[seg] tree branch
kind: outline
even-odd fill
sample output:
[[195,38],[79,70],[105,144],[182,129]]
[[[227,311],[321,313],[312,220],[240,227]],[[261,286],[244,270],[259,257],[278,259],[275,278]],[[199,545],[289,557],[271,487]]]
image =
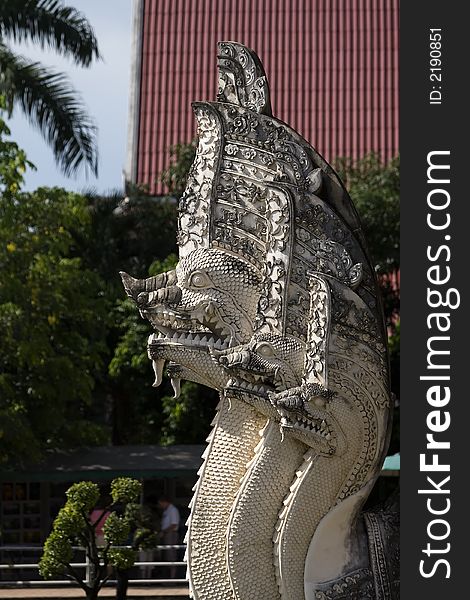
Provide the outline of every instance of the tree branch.
[[83,580],[78,574],[73,567],[69,564],[64,564],[65,567],[70,578],[77,582],[78,585],[86,592],[88,591],[88,587],[83,581]]
[[0,43],[0,95],[4,95],[7,101],[8,110],[12,111],[14,103],[18,102],[33,125],[37,127],[45,139],[53,149],[55,160],[66,176],[76,172],[82,164],[86,165],[96,177],[98,168],[98,157],[96,147],[96,127],[86,112],[76,91],[72,88],[68,79],[64,74],[45,68],[36,62],[32,62],[11,52],[7,47]]
[[84,15],[74,8],[66,6],[56,0],[0,0],[0,36],[5,37],[10,37],[16,42],[22,42],[28,40],[40,44],[42,48],[49,47],[61,54],[70,58],[78,65],[88,67],[94,59],[100,59],[97,40],[92,27]]

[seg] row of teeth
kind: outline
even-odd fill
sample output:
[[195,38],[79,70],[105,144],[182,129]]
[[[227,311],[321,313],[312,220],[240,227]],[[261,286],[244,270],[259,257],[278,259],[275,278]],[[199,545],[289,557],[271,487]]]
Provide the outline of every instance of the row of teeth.
[[166,317],[161,314],[157,314],[155,315],[151,315],[151,320],[154,325],[174,329],[188,329],[189,324],[191,323],[191,328],[199,328],[203,330],[205,328],[199,323],[193,323],[189,320],[178,318],[170,317]]
[[296,416],[296,425],[302,428],[313,432],[323,437],[328,440],[332,439],[331,438],[331,433],[325,420],[322,420],[320,424],[316,421],[312,421],[304,417]]
[[155,336],[157,340],[163,340],[183,343],[189,346],[193,345],[196,346],[204,345],[211,346],[218,350],[223,350],[228,348],[228,342],[205,333],[190,332],[184,331],[177,331],[173,332],[173,335],[166,335],[159,331]]
[[[150,315],[150,319],[155,327],[164,327],[172,329],[188,330],[189,329],[197,331],[208,331],[206,327],[197,321],[193,321],[189,318],[185,319],[179,316],[174,312],[161,309],[154,312]],[[215,327],[218,333],[222,336],[228,336],[232,333],[230,329],[224,322],[217,320]]]
[[168,310],[162,307],[162,306],[158,306],[154,308],[153,314],[156,316],[160,317],[167,319],[172,319],[179,318],[177,314],[173,311]]
[[[307,418],[298,415],[294,415],[295,419],[295,425],[307,431],[315,433],[323,437],[327,440],[330,440],[332,436],[331,431],[328,426],[328,425],[324,419],[320,423],[317,421],[313,421]],[[281,425],[286,426],[292,426],[292,422],[289,418],[289,413],[281,410]]]
[[237,380],[233,379],[229,381],[228,387],[240,388],[245,391],[255,392],[262,395],[267,395],[271,389],[265,385],[253,383],[242,380]]
[[[194,321],[189,318],[185,318],[172,311],[169,311],[158,306],[157,309],[152,311],[150,318],[155,325],[159,325],[163,327],[168,327],[174,329],[189,329],[188,324],[191,323],[190,328],[193,330],[203,331],[207,329],[199,322]],[[221,331],[221,335],[230,335],[230,328],[223,322],[218,319],[216,324]]]
[[175,312],[167,310],[161,307],[157,307],[155,311],[152,311],[152,321],[156,324],[166,327],[176,328],[180,328],[184,327],[188,328],[188,319],[183,319],[176,314]]
[[257,381],[263,381],[263,375],[259,375],[254,373],[250,373],[250,377],[251,377]]

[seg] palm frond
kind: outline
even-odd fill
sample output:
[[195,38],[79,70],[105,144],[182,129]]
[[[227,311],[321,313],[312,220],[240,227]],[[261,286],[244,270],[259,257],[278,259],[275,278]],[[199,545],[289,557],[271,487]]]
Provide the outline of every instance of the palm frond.
[[40,44],[42,48],[49,47],[61,54],[70,57],[77,64],[83,66],[89,66],[94,59],[99,57],[98,45],[93,29],[83,14],[73,7],[65,6],[61,0],[0,0],[0,38],[10,38],[18,43],[27,40]]
[[0,95],[5,97],[8,109],[12,110],[14,104],[19,103],[32,124],[38,128],[53,150],[55,160],[65,175],[74,174],[83,163],[97,176],[98,160],[96,146],[96,128],[84,108],[79,95],[72,87],[65,74],[43,67],[40,63],[30,61],[11,52],[7,47],[0,43]]

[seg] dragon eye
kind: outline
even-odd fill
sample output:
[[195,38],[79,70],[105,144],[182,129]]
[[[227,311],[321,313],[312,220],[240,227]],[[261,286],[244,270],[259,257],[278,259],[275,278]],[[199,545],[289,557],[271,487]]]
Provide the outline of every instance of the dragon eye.
[[275,357],[275,352],[272,346],[268,343],[264,342],[257,345],[256,350],[257,353],[263,357],[268,358],[269,358]]
[[208,276],[204,272],[198,271],[192,274],[189,279],[189,286],[197,288],[202,288],[210,286],[210,282]]

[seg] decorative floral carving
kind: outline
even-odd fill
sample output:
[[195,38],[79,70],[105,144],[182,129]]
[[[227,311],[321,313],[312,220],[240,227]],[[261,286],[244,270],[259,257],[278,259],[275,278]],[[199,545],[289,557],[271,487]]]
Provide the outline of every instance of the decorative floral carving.
[[333,583],[326,584],[323,589],[315,591],[314,600],[376,600],[372,576],[372,572],[368,569],[362,569],[345,576]]
[[399,557],[399,540],[400,536],[399,509],[399,500],[398,493],[394,493],[384,504],[364,513],[364,519],[368,535],[369,547],[372,569],[374,576],[377,600],[385,600],[399,597],[399,582],[400,578]]
[[271,115],[271,110],[269,99],[269,90],[263,68],[255,54],[247,50],[244,46],[231,42],[223,42],[218,44],[219,89],[217,98],[221,102],[229,102],[257,112],[261,112]]
[[180,256],[185,256],[199,247],[209,247],[209,226],[210,204],[221,140],[221,133],[220,122],[213,110],[209,107],[198,105],[195,110],[198,121],[198,131],[199,141],[194,162],[189,173],[187,185],[179,204],[178,232],[177,239],[180,249]]

